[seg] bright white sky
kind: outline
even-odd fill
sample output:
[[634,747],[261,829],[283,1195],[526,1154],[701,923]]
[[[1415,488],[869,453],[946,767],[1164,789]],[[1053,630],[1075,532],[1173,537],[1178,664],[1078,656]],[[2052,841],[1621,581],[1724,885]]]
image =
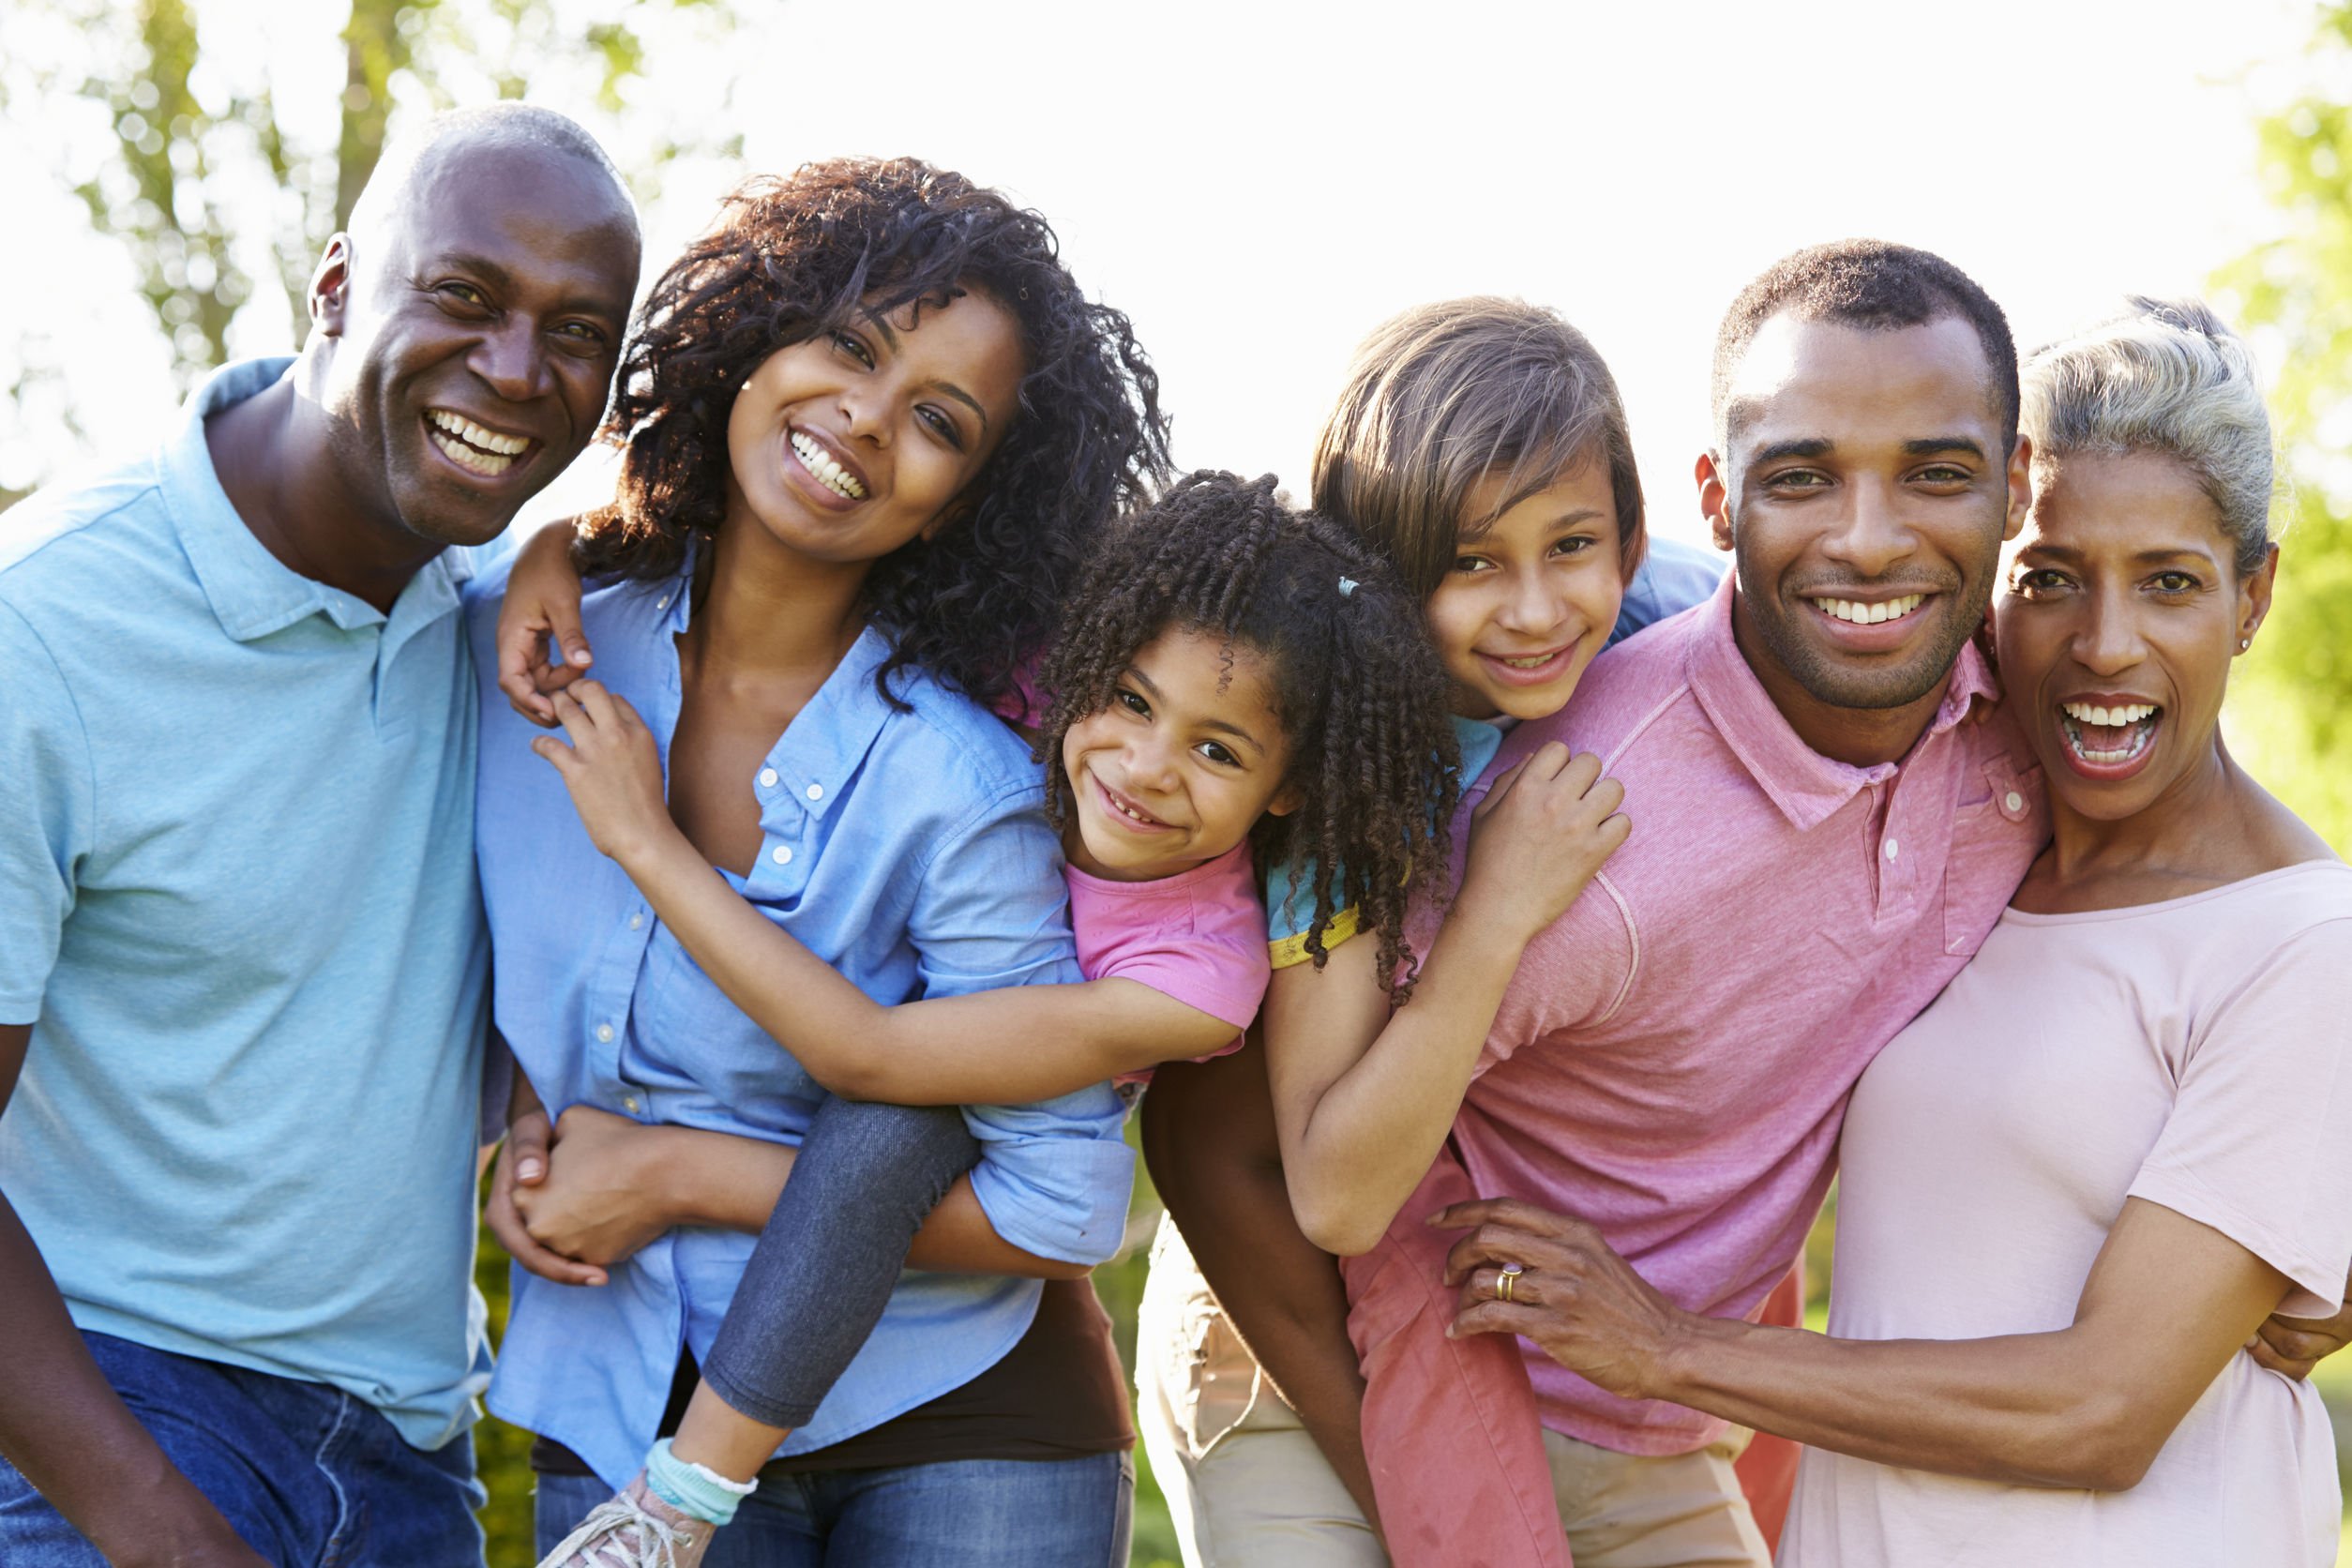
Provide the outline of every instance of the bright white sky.
[[[1483,291],[1555,305],[1596,340],[1625,389],[1656,528],[1697,538],[1688,468],[1706,438],[1705,372],[1716,317],[1741,283],[1782,253],[1813,241],[1867,233],[1937,249],[1984,282],[2029,345],[2130,292],[2195,292],[2213,267],[2276,229],[2254,175],[2253,117],[2292,89],[2311,13],[2299,0],[2116,5],[2070,0],[1639,5],[1193,4],[1145,8],[1084,3],[968,6],[912,0],[829,22],[807,7],[758,5],[730,51],[748,168],[776,170],[823,154],[912,152],[1001,187],[1048,214],[1088,290],[1130,312],[1162,372],[1183,463],[1278,473],[1302,492],[1312,439],[1353,343],[1381,317],[1414,302]],[[0,249],[0,353],[37,328],[56,335],[95,445],[113,453],[152,439],[173,399],[164,361],[120,261],[33,158],[0,156],[0,199],[14,242]],[[201,0],[207,39],[251,38],[329,94],[339,82],[337,8],[281,0]],[[680,169],[649,218],[649,262],[666,258],[707,216],[727,172]],[[673,113],[717,101],[701,60],[656,63],[653,90]],[[285,314],[273,296],[241,322],[244,348],[282,351]],[[596,499],[599,479],[576,473],[541,507]],[[0,447],[0,483],[56,455]],[[643,160],[625,120],[611,148],[625,167]]]

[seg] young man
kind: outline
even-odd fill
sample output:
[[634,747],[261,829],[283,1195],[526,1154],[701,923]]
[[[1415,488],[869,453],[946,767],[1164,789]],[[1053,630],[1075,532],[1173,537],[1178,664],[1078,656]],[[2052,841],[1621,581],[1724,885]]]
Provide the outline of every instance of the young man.
[[[2001,543],[2026,513],[2029,452],[2017,435],[2016,356],[1998,308],[1949,263],[1902,248],[1861,241],[1797,253],[1748,286],[1723,324],[1715,371],[1716,447],[1697,463],[1702,505],[1737,571],[1715,600],[1602,656],[1563,715],[1519,728],[1489,777],[1550,738],[1598,753],[1624,786],[1635,834],[1602,872],[1607,897],[1588,897],[1527,950],[1452,1135],[1471,1189],[1591,1220],[1660,1289],[1689,1308],[1749,1315],[1788,1270],[1828,1185],[1846,1094],[1876,1051],[1953,975],[1988,932],[2043,840],[2038,785],[2025,749],[2001,721],[1981,722],[1996,690],[1972,638],[1990,596]],[[1726,1427],[1680,1407],[1615,1399],[1517,1341],[1483,1341],[1512,1345],[1532,1383],[1550,1480],[1579,1568],[1767,1561],[1731,1474]],[[1235,1322],[1323,1428],[1342,1427],[1354,1358],[1331,1319],[1332,1286],[1244,1151],[1203,1164],[1261,1080],[1220,1064],[1223,1092],[1163,1079],[1145,1107],[1153,1175]],[[1475,1388],[1455,1380],[1443,1334],[1456,1306],[1423,1223],[1439,1200],[1409,1202],[1390,1230],[1431,1266],[1380,1275],[1378,1303],[1356,1308],[1357,1349],[1386,1364],[1362,1415],[1391,1548],[1400,1564],[1454,1561],[1512,1499],[1447,1445]]]
[[638,274],[639,232],[630,198],[595,141],[560,114],[513,105],[444,118],[391,150],[309,283],[312,332],[297,359],[232,364],[209,379],[154,457],[24,503],[0,524],[0,1320],[11,1325],[10,1368],[0,1395],[0,1558],[14,1565],[479,1562],[469,1420],[486,1358],[470,1281],[486,963],[471,854],[475,704],[449,547],[484,544],[587,444],[604,409]]

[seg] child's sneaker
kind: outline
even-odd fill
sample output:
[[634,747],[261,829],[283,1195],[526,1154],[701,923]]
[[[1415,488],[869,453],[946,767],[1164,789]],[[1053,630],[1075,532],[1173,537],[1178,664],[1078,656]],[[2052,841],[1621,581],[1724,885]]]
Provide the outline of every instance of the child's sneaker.
[[701,1563],[718,1527],[679,1511],[649,1489],[642,1472],[623,1491],[590,1513],[541,1562],[538,1568],[694,1568]]

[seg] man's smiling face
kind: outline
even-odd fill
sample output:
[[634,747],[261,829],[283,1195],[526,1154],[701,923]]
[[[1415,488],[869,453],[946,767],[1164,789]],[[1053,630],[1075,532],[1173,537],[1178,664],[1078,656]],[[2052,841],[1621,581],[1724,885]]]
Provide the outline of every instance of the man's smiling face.
[[332,445],[354,495],[376,498],[376,521],[434,545],[478,545],[501,532],[522,503],[562,471],[592,437],[610,390],[638,272],[637,227],[624,197],[602,168],[573,153],[519,142],[490,140],[434,148],[393,198],[354,217],[354,232],[332,244],[312,284],[314,316],[334,348],[324,400]]
[[1735,550],[1740,591],[1734,618],[1747,659],[1784,710],[1898,710],[1937,698],[1961,649],[1981,626],[1996,577],[2000,543],[2021,522],[2028,493],[2025,453],[2007,437],[1985,351],[1972,324],[1955,313],[1906,328],[1876,329],[1783,315],[1764,323],[1744,354],[1734,386],[1715,522],[1718,542]]

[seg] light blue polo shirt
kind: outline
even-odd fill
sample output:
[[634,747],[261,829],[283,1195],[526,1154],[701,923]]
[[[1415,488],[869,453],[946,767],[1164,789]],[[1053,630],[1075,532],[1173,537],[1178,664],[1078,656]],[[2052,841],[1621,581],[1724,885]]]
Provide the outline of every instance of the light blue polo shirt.
[[357,597],[294,574],[253,538],[217,481],[203,418],[274,384],[291,360],[233,364],[208,379],[160,451],[89,482],[42,492],[0,517],[0,1022],[36,1022],[22,1078],[0,1123],[0,1184],[38,1244],[79,1325],[154,1348],[342,1388],[384,1411],[412,1444],[436,1448],[465,1426],[488,1371],[480,1304],[473,1291],[474,1158],[486,999],[486,943],[472,856],[476,705],[457,593],[465,568],[446,555],[426,565],[385,616]]

